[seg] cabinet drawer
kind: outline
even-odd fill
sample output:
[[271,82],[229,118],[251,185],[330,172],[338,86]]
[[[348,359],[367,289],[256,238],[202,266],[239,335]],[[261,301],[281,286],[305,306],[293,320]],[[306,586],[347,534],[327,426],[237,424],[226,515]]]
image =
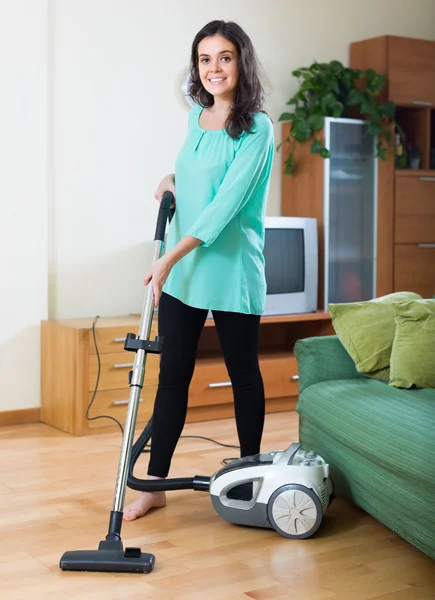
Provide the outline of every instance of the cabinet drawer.
[[[136,325],[126,325],[110,327],[104,327],[98,328],[98,324],[95,330],[98,351],[100,354],[121,352],[124,347],[124,343],[127,333],[133,333],[138,336],[139,326],[139,319]],[[96,355],[94,339],[92,329],[89,333],[89,340],[88,351],[90,355]],[[157,322],[153,322],[150,339],[154,339],[157,335]]]
[[435,177],[402,177],[398,176],[396,179],[396,199],[395,222],[395,244],[412,243],[430,243],[435,242]]
[[[128,374],[134,363],[135,353],[123,351],[119,353],[100,355],[101,369],[98,385],[98,390],[105,390],[125,388],[128,384]],[[144,385],[157,385],[158,381],[159,367],[160,358],[158,355],[148,354],[146,363]],[[88,364],[89,374],[88,390],[93,391],[96,385],[98,369],[98,359],[96,355],[90,355]]]
[[291,355],[285,357],[265,359],[261,362],[260,366],[262,371],[265,389],[266,398],[277,398],[289,396],[298,396],[298,380],[297,361],[295,357]]
[[395,245],[394,273],[394,291],[412,291],[419,294],[424,298],[432,298],[435,293],[435,245],[429,244],[427,246],[421,245]]
[[[114,390],[102,392],[98,392],[89,413],[90,418],[103,415],[115,417],[124,427],[129,397],[129,388],[122,390]],[[137,414],[137,423],[143,423],[148,421],[152,414],[153,410],[156,390],[156,386],[147,386],[143,388]],[[91,429],[106,427],[113,427],[114,423],[111,419],[98,419],[87,421],[86,422]],[[88,406],[92,398],[92,393],[88,394]]]
[[431,105],[435,105],[435,44],[431,41],[400,37],[390,36],[388,50],[388,77],[389,99],[399,104]]
[[[233,395],[231,383],[224,363],[217,361],[200,361],[196,365],[189,392],[189,406],[198,406],[228,403],[233,401]],[[264,385],[266,398],[277,398],[298,395],[297,363],[295,358],[290,355],[261,359],[260,364]]]
[[[129,401],[130,391],[130,387],[126,387],[122,389],[107,390],[103,391],[98,390],[91,408],[91,417],[94,410],[101,409],[105,409],[109,407],[127,406]],[[154,403],[157,387],[156,385],[150,385],[148,386],[144,386],[141,392],[140,400],[140,405],[147,403]],[[92,399],[93,391],[88,393],[88,406]]]

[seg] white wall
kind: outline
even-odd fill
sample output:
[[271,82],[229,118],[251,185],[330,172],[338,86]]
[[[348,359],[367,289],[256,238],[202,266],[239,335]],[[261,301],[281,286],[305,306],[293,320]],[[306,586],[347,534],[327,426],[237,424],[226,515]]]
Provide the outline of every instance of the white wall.
[[[7,106],[13,117],[8,120],[6,140],[1,135],[0,146],[11,177],[0,182],[1,198],[7,217],[0,222],[5,231],[0,239],[3,263],[13,247],[20,258],[6,259],[2,284],[8,288],[3,296],[0,336],[0,410],[39,405],[37,324],[46,312],[47,263],[49,271],[49,314],[51,318],[122,314],[140,311],[143,292],[142,279],[148,267],[157,208],[153,193],[162,175],[173,171],[174,160],[186,133],[187,108],[178,95],[178,87],[189,63],[190,45],[197,30],[214,18],[239,21],[251,37],[273,88],[265,107],[276,123],[276,138],[279,143],[281,128],[277,121],[296,85],[290,71],[313,61],[338,59],[348,64],[349,42],[388,33],[435,40],[435,1],[416,0],[412,3],[393,0],[279,0],[225,0],[212,4],[196,0],[155,2],[151,0],[0,0],[0,42],[5,50],[0,57],[0,81],[8,93]],[[280,214],[280,154],[276,155],[267,214]],[[22,355],[32,373],[25,395],[15,387],[22,369]],[[25,339],[32,332],[32,344],[26,350]],[[48,187],[45,178],[48,166]]]
[[[338,59],[348,64],[349,43],[353,40],[389,33],[435,38],[435,0],[417,0],[413,5],[395,0],[328,0],[222,0],[216,4],[197,0],[156,2],[152,0],[58,0],[56,23],[56,196],[54,229],[55,253],[51,274],[50,317],[65,317],[121,314],[140,310],[143,292],[142,279],[150,263],[150,249],[157,207],[153,194],[162,176],[173,171],[174,160],[185,135],[187,110],[177,95],[177,86],[189,62],[190,46],[196,32],[206,23],[216,17],[239,22],[251,37],[274,89],[266,107],[276,122],[296,84],[290,72],[298,66],[310,64],[313,59],[324,60]],[[280,214],[280,155],[276,155],[268,210],[268,214]],[[276,137],[280,136],[281,127],[276,123]]]
[[17,0],[7,2],[2,0],[0,4],[0,273],[0,410],[12,410],[38,406],[40,361],[39,342],[39,326],[41,319],[47,318],[47,259],[48,255],[47,244],[47,2],[43,0]]

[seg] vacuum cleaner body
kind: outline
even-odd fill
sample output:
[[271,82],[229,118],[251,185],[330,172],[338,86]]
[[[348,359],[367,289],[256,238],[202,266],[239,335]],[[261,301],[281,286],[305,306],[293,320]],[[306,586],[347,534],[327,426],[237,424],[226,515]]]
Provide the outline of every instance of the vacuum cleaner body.
[[294,443],[286,450],[259,454],[239,459],[219,470],[212,477],[210,483],[210,496],[214,508],[220,516],[231,523],[257,527],[272,528],[287,538],[300,539],[312,536],[318,528],[330,502],[333,493],[328,464],[315,452],[301,450],[300,443]]

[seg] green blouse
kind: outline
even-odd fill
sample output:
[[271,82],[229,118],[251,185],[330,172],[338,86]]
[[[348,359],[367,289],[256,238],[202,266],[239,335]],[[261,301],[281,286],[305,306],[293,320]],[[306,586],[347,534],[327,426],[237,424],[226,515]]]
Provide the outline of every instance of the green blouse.
[[273,123],[265,113],[256,113],[252,133],[243,133],[239,140],[233,140],[225,130],[205,130],[198,124],[203,107],[195,106],[190,110],[187,137],[177,158],[175,167],[176,211],[169,228],[167,246],[169,251],[184,235],[192,236],[201,240],[202,244],[184,257],[173,267],[162,290],[190,306],[205,309],[254,314],[263,314],[266,292],[263,251],[265,214],[274,152]]

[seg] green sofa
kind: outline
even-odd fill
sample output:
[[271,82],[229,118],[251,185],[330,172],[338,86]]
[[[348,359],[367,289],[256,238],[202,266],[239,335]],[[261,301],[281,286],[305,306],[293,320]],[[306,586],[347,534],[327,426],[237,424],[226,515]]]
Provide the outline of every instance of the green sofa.
[[430,557],[435,558],[435,389],[398,389],[360,374],[336,335],[298,340],[295,346],[299,377],[299,398],[296,410],[299,414],[300,428],[299,438],[303,448],[315,450],[329,463],[336,493],[345,495],[361,508]]

